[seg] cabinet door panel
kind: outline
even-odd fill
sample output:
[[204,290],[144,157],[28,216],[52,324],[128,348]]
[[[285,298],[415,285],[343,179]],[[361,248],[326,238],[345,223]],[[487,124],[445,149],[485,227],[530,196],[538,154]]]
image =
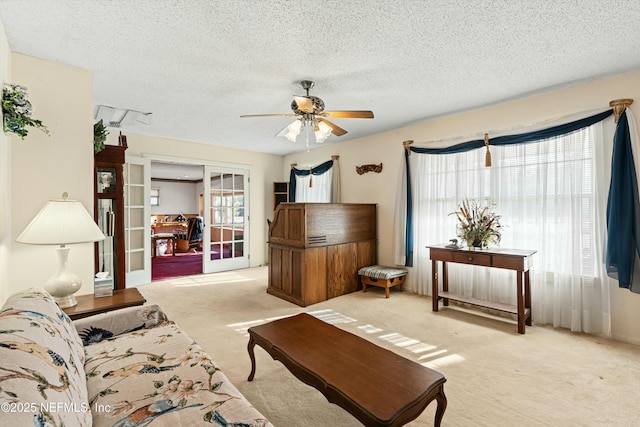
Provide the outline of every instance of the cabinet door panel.
[[357,261],[357,243],[347,243],[349,244],[336,245],[327,247],[327,297],[331,298],[358,290]]
[[305,306],[313,304],[327,299],[327,272],[326,268],[327,260],[327,253],[326,248],[314,248],[303,251],[304,276],[302,286],[303,297]]

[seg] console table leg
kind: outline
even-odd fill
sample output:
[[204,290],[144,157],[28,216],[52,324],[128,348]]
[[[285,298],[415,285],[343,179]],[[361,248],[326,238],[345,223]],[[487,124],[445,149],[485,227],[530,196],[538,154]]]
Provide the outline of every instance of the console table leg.
[[434,426],[436,427],[440,427],[443,416],[447,406],[447,400],[445,395],[443,386],[441,386],[440,391],[436,397],[437,407],[435,415]]
[[432,260],[432,311],[438,312],[438,269],[437,261]]
[[255,344],[256,344],[252,336],[251,335],[249,340],[248,347],[248,351],[251,362],[251,371],[249,377],[248,376],[248,381],[252,381],[254,377],[256,369],[256,366],[254,350]]
[[[446,261],[442,261],[442,275],[443,289],[444,293],[449,291],[448,286],[448,265]],[[443,298],[443,302],[444,306],[448,306],[449,304],[449,299],[447,298]]]
[[517,306],[518,328],[518,333],[523,334],[525,333],[525,312],[524,307],[523,280],[523,271],[517,271]]
[[531,301],[530,280],[529,271],[527,270],[524,274],[524,295],[525,309],[529,309],[529,315],[525,322],[527,326],[532,326],[532,318]]

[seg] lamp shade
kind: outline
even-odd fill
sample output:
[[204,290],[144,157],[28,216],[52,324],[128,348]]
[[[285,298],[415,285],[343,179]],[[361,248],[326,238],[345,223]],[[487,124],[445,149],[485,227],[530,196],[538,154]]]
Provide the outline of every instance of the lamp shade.
[[105,236],[99,228],[90,214],[78,200],[68,200],[68,195],[65,191],[62,199],[50,200],[40,211],[18,237],[16,241],[22,243],[40,245],[62,245],[76,243],[84,243],[104,240]]

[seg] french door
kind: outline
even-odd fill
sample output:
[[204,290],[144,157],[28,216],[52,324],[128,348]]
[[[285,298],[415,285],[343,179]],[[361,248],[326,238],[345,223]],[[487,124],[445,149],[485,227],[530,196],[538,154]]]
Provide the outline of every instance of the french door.
[[127,156],[124,168],[124,193],[125,257],[126,287],[133,287],[151,282],[150,229],[150,163],[149,159]]
[[249,170],[211,166],[205,166],[203,183],[204,187],[203,201],[204,207],[203,262],[203,272],[208,273],[249,267],[249,216]]

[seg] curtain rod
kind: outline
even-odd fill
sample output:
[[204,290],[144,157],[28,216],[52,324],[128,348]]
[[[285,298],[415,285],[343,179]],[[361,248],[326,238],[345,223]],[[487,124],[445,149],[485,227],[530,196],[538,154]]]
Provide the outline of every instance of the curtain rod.
[[[493,137],[505,135],[515,130],[521,131],[528,128],[546,127],[552,123],[559,123],[576,120],[582,116],[586,117],[607,110],[607,108],[597,109],[587,110],[569,115],[544,120],[527,125],[519,125],[507,128],[503,128],[499,130],[491,130],[482,132],[478,132],[452,137],[416,142],[412,140],[403,141],[404,149],[409,151],[409,145],[416,143],[417,146],[429,146],[440,143],[451,143],[456,141],[463,142],[478,139],[483,139],[486,132]],[[633,99],[618,99],[610,101],[609,105],[614,111],[616,124],[620,115],[626,108],[633,103]]]

